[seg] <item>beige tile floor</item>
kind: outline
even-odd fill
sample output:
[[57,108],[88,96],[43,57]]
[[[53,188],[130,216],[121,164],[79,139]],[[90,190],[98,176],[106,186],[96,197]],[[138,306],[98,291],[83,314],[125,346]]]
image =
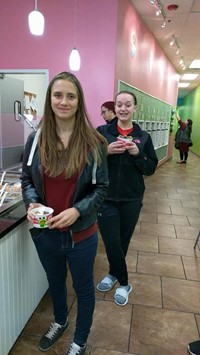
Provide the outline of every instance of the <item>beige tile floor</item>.
[[[200,243],[194,251],[194,245],[200,226],[200,158],[190,153],[188,163],[184,165],[177,165],[178,154],[175,150],[173,159],[159,167],[154,175],[145,179],[146,183],[146,189],[143,208],[129,248],[127,259],[129,274],[129,280],[133,286],[133,291],[130,295],[128,304],[124,307],[117,306],[113,301],[113,290],[105,294],[96,291],[96,305],[92,329],[88,340],[89,352],[94,355],[121,355],[125,354],[144,355],[186,355],[188,342],[198,339],[200,334]],[[52,319],[51,305],[48,291],[30,319],[9,355],[29,355],[42,353],[37,348],[40,337],[47,327]],[[75,322],[76,308],[76,299],[69,278],[68,283],[69,287],[70,323],[69,329],[48,353],[65,355],[73,334]],[[104,248],[100,236],[98,252],[95,265],[95,285],[107,272],[108,266]]]

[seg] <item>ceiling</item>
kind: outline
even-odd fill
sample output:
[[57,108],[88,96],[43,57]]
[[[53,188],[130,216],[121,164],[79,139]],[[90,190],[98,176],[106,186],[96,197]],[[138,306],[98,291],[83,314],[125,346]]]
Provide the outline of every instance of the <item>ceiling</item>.
[[[180,83],[183,74],[188,73],[195,73],[199,75],[195,80],[190,81],[190,85],[186,88],[179,88],[178,97],[182,98],[190,92],[200,84],[200,69],[189,69],[189,66],[194,59],[200,59],[200,0],[159,0],[155,2],[161,3],[163,9],[166,16],[166,24],[165,29],[161,27],[163,20],[163,15],[156,16],[156,12],[157,6],[150,4],[150,0],[131,0],[132,3],[135,9],[141,17],[143,21],[150,30],[176,70],[180,75]],[[176,46],[170,47],[169,43],[174,35],[175,36],[180,47],[180,53],[176,55]],[[187,69],[183,70],[179,63],[182,55]],[[178,5],[177,10],[169,10],[168,6],[174,4]]]

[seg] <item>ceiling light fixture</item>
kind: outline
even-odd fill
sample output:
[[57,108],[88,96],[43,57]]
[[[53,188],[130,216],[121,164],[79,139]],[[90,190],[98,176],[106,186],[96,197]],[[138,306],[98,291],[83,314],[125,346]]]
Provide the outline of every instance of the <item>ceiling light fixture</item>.
[[185,88],[189,86],[191,84],[189,83],[180,83],[179,82],[178,87]]
[[156,11],[156,16],[159,16],[161,14],[161,10],[159,9],[157,10]]
[[170,42],[170,46],[172,47],[175,43],[175,39],[176,40],[175,36],[173,34],[172,39]]
[[200,69],[200,59],[195,59],[197,60],[193,60],[189,67],[191,69]]
[[164,9],[163,5],[160,0],[150,0],[150,4],[152,5],[156,5],[157,9],[156,12],[156,16],[160,15],[161,14],[163,18],[163,23],[162,21],[161,27],[164,28],[166,27],[167,17],[165,12]]
[[183,56],[181,56],[181,58],[179,62],[180,66],[181,64],[182,70],[184,70],[186,69],[186,66],[185,61]]
[[197,73],[193,74],[192,73],[190,74],[189,72],[188,74],[184,74],[181,78],[181,80],[195,80],[199,75],[200,74],[195,74]]
[[81,62],[80,56],[79,52],[76,47],[76,29],[77,15],[77,11],[76,0],[74,0],[74,47],[72,51],[71,52],[69,59],[69,66],[72,71],[79,71]]
[[44,17],[42,13],[38,11],[37,2],[37,0],[35,0],[35,10],[29,13],[28,17],[29,27],[31,34],[36,35],[43,35],[44,31],[44,27],[45,23]]
[[169,44],[172,48],[175,44],[176,48],[176,54],[178,55],[180,51],[180,45],[179,45],[177,37],[174,35],[173,35],[171,40]]

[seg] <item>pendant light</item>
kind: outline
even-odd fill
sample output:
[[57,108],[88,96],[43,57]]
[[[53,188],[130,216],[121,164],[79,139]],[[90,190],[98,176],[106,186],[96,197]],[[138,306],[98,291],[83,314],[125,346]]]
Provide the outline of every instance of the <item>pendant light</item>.
[[81,62],[80,56],[79,52],[76,47],[76,0],[74,0],[74,47],[72,51],[71,52],[69,59],[69,66],[72,71],[79,71]]
[[28,17],[29,27],[31,34],[36,35],[43,35],[44,30],[44,26],[45,22],[44,17],[42,13],[38,11],[37,4],[37,0],[35,0],[35,10],[29,13]]

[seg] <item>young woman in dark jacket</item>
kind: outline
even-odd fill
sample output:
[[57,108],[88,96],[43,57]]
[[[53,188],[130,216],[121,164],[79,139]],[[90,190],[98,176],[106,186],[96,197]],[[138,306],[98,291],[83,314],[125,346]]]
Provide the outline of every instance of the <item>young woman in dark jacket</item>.
[[73,284],[77,297],[77,317],[74,338],[67,354],[85,354],[87,339],[91,328],[95,301],[93,270],[97,247],[97,210],[101,205],[107,194],[108,179],[106,150],[108,142],[92,127],[86,112],[82,88],[76,77],[72,73],[62,72],[54,77],[50,83],[47,91],[44,114],[37,132],[30,135],[26,144],[23,162],[23,169],[21,178],[23,199],[27,209],[28,220],[33,223],[32,209],[43,205],[53,208],[54,212],[53,217],[48,220],[48,228],[43,229],[31,228],[31,234],[41,262],[46,272],[53,305],[54,320],[47,331],[42,337],[39,344],[39,350],[44,351],[49,350],[68,327],[67,287],[66,289],[67,263],[71,272]]
[[117,305],[123,306],[127,304],[128,300],[128,296],[132,290],[132,285],[128,283],[128,275],[126,261],[126,257],[130,241],[140,214],[145,187],[144,182],[144,175],[148,176],[152,175],[155,171],[158,161],[150,135],[146,131],[142,131],[138,125],[132,121],[134,112],[137,104],[137,100],[134,94],[128,91],[122,91],[116,95],[115,105],[116,115],[118,119],[112,124],[98,127],[98,131],[105,137],[108,143],[108,156],[109,186],[107,198],[98,212],[98,222],[100,231],[104,242],[109,263],[109,272],[96,287],[101,292],[109,291],[118,281],[120,286],[116,290],[114,296],[114,300]]

